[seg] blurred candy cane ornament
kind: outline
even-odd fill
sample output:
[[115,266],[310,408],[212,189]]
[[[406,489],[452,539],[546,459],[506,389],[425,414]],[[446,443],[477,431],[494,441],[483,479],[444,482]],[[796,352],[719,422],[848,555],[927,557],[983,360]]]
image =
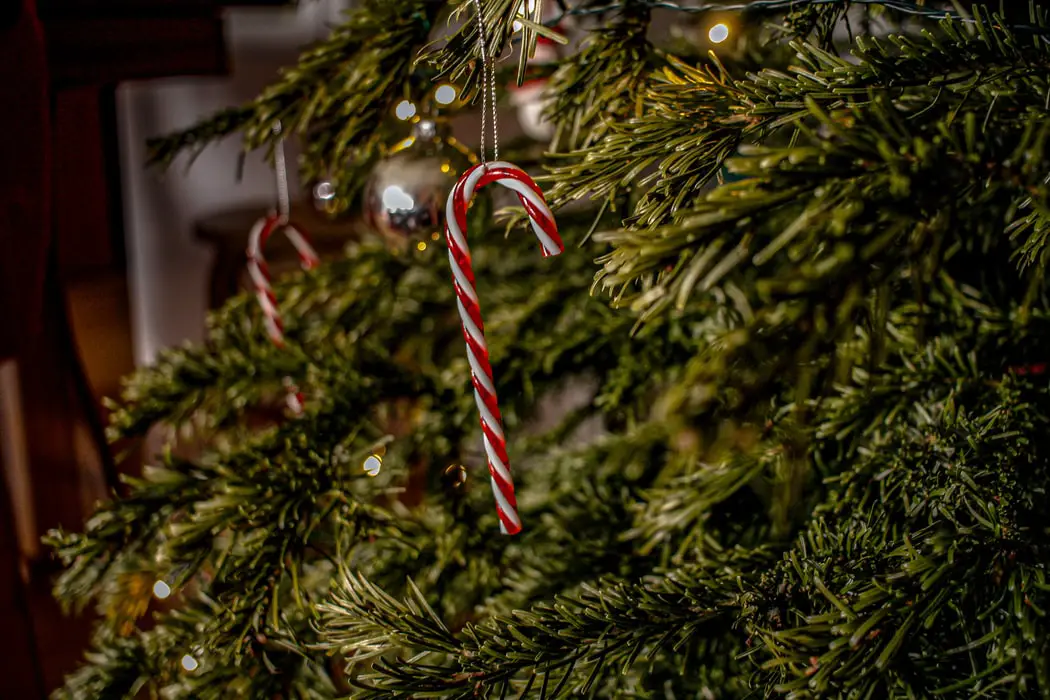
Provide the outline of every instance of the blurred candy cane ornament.
[[[247,249],[247,267],[259,304],[263,311],[266,330],[271,341],[278,347],[284,347],[284,329],[276,297],[273,292],[269,270],[262,251],[267,241],[275,232],[282,231],[292,244],[298,254],[302,268],[307,271],[319,265],[319,258],[311,244],[305,230],[289,221],[290,205],[285,158],[282,139],[275,144],[275,170],[277,185],[278,209],[258,220],[250,231]],[[286,402],[293,415],[302,414],[304,402],[300,389],[292,378],[286,376],[282,382],[287,392]],[[280,135],[281,127],[279,121],[274,127],[274,133]]]
[[[445,233],[449,249],[449,258],[481,425],[485,450],[501,529],[506,534],[516,534],[522,530],[515,494],[492,368],[475,284],[470,250],[465,236],[467,211],[476,191],[488,183],[497,183],[513,191],[525,209],[544,256],[559,255],[564,249],[553,215],[536,183],[520,167],[498,160],[498,136],[496,127],[495,70],[487,55],[485,30],[479,0],[474,0],[478,18],[480,50],[482,62],[482,136],[479,150],[482,162],[466,171],[451,192],[446,205]],[[491,106],[494,162],[485,162],[485,130],[489,102]]]

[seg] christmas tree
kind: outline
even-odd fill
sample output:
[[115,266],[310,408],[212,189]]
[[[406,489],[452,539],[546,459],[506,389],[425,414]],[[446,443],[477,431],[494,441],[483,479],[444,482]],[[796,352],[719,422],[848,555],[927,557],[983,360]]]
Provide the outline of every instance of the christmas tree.
[[[158,164],[237,132],[249,149],[274,147],[274,120],[303,140],[305,177],[335,176],[340,198],[353,202],[401,124],[390,116],[404,96],[448,80],[482,105],[484,56],[494,57],[499,84],[545,77],[551,143],[503,154],[539,175],[567,248],[560,258],[541,258],[520,208],[492,217],[476,204],[468,230],[524,531],[500,535],[444,244],[398,249],[363,237],[339,260],[274,283],[284,322],[284,346],[272,344],[255,297],[239,296],[211,317],[205,345],[172,350],[130,379],[109,430],[124,441],[165,426],[171,444],[77,533],[54,532],[49,540],[68,567],[55,589],[63,603],[102,611],[93,648],[58,698],[758,698],[1050,698],[1050,517],[1050,386],[1043,340],[1050,340],[1046,271],[1050,260],[1050,3],[1007,3],[999,10],[903,0],[754,0],[733,5],[685,0],[480,1],[480,26],[471,0],[365,0],[255,101],[153,144]],[[306,401],[299,417],[265,412],[284,395],[284,377],[294,377]],[[540,67],[527,60],[540,42],[569,40],[557,62]],[[149,601],[153,582],[171,595],[163,606]]]

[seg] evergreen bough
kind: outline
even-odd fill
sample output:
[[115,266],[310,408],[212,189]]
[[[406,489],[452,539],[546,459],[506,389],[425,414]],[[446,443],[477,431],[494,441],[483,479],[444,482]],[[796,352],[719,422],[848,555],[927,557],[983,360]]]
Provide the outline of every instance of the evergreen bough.
[[[526,233],[475,225],[470,234],[526,529],[519,538],[498,537],[448,270],[440,249],[404,256],[363,240],[350,246],[346,258],[277,285],[286,324],[286,348],[271,346],[252,297],[239,296],[211,317],[206,344],[171,350],[129,379],[110,426],[113,439],[135,439],[166,428],[171,446],[90,519],[82,533],[53,532],[48,539],[68,568],[55,587],[63,604],[101,610],[94,646],[57,698],[555,698],[1050,698],[1050,498],[1050,317],[1045,274],[1050,258],[1050,30],[1043,2],[1005,15],[901,1],[759,0],[734,6],[753,29],[752,51],[715,56],[696,46],[662,45],[651,24],[662,11],[702,24],[717,3],[584,1],[552,3],[594,31],[553,69],[547,185],[560,214],[569,253],[553,262],[538,260]],[[476,87],[478,49],[471,2],[367,0],[255,101],[152,144],[157,162],[237,131],[251,148],[267,145],[275,117],[306,138],[306,175],[347,160],[369,163],[393,127],[380,117],[424,76],[450,77]],[[516,33],[517,1],[482,0],[491,53],[531,45],[549,29],[530,20]],[[284,375],[301,378],[309,407],[300,420],[274,417]],[[156,579],[171,585],[174,603],[141,624]],[[449,15],[463,21],[443,45],[429,44],[433,26]],[[361,468],[365,456],[385,449],[381,474],[371,479]]]

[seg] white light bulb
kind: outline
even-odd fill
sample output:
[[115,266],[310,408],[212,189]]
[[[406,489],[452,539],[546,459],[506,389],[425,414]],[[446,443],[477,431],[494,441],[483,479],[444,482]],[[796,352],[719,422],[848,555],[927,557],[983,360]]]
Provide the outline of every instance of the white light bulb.
[[187,654],[182,657],[181,662],[182,667],[188,672],[192,672],[196,670],[199,666],[199,664],[195,658]]
[[437,102],[442,105],[447,105],[452,103],[457,97],[457,92],[454,86],[445,84],[437,88],[434,97]]
[[157,580],[153,586],[153,593],[155,597],[162,600],[168,598],[172,593],[170,586],[162,580]]
[[407,100],[403,100],[395,107],[395,114],[398,119],[403,120],[407,120],[413,117],[416,113],[416,106],[411,102]]
[[[380,473],[382,465],[382,459],[377,455],[372,454],[363,461],[363,469],[369,476],[374,477]],[[425,243],[422,243],[423,247],[419,250],[425,250]]]
[[718,23],[711,27],[708,33],[709,39],[714,43],[722,43],[729,37],[729,27],[723,23]]

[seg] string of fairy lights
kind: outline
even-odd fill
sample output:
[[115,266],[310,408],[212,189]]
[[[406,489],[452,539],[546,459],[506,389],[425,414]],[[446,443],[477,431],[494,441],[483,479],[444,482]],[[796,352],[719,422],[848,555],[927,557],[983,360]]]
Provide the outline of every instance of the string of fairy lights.
[[[563,16],[580,16],[606,13],[630,7],[644,7],[652,9],[661,9],[698,14],[708,12],[735,12],[753,10],[775,11],[796,9],[806,5],[819,5],[842,4],[843,0],[752,0],[748,2],[733,3],[719,2],[705,2],[685,4],[668,0],[619,0],[608,4],[589,7],[570,7],[563,1],[557,3],[562,10]],[[943,19],[949,17],[962,17],[961,13],[951,9],[938,9],[905,0],[850,0],[853,5],[880,5],[899,12],[937,19]]]
[[[561,9],[561,17],[603,14],[631,7],[641,7],[699,14],[709,12],[775,11],[796,9],[808,5],[812,6],[842,4],[843,0],[752,0],[748,2],[731,3],[721,2],[703,2],[686,4],[669,0],[619,0],[602,5],[587,7],[570,7],[562,0],[557,3]],[[957,10],[948,8],[934,8],[927,5],[905,0],[849,0],[852,5],[878,5],[897,12],[929,19],[946,19],[951,18],[969,22],[973,20]],[[1030,27],[1045,31],[1043,27]]]
[[[620,0],[602,5],[587,7],[569,7],[564,0],[557,0],[562,13],[545,24],[553,27],[566,18],[599,15],[629,8],[642,8],[680,12],[692,14],[756,11],[774,12],[792,10],[806,5],[813,6],[842,4],[843,0],[752,0],[748,2],[731,3],[717,2],[682,3],[669,0]],[[957,10],[948,8],[936,8],[906,0],[849,0],[852,5],[877,5],[896,12],[925,19],[940,20],[950,19],[964,23],[975,24],[977,20]],[[1012,22],[1006,25],[1013,31],[1044,35],[1050,35],[1050,27]]]

